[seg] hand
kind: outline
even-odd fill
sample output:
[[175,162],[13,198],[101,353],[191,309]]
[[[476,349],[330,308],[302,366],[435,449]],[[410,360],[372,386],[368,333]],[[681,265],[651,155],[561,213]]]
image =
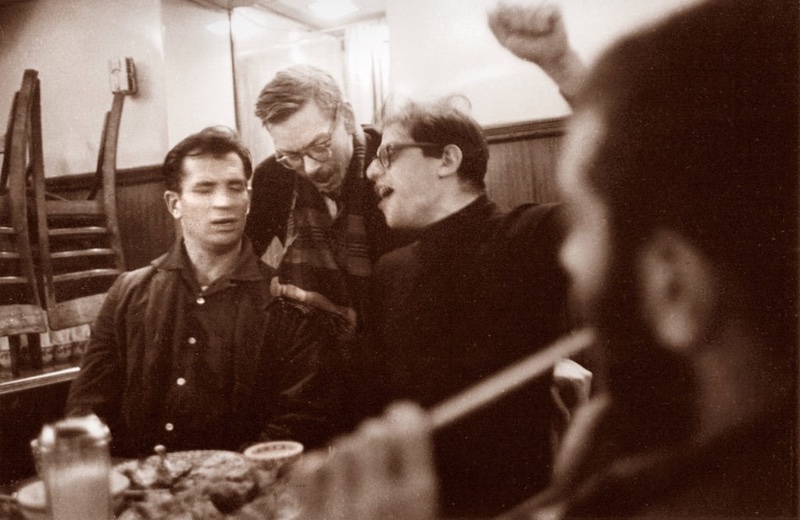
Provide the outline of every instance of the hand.
[[564,94],[568,96],[574,95],[585,73],[585,69],[580,59],[570,46],[560,9],[554,5],[545,3],[535,6],[509,5],[501,0],[488,15],[488,23],[499,43],[517,56],[537,65],[554,80]]
[[545,68],[548,64],[557,64],[570,49],[560,10],[555,6],[547,3],[536,6],[530,6],[510,5],[502,1],[488,15],[490,27],[498,41],[506,48],[519,57],[537,64]]
[[302,509],[302,518],[313,519],[369,520],[380,518],[401,518],[407,520],[431,520],[436,515],[437,485],[433,464],[429,430],[425,412],[417,406],[409,403],[392,404],[382,418],[365,421],[354,434],[336,441],[329,454],[316,452],[305,458],[293,469],[291,477],[293,486],[297,490]]

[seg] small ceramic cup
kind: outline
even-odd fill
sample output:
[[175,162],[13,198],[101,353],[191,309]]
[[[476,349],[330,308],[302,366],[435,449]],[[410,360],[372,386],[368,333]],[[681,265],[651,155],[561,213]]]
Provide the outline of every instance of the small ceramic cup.
[[302,453],[304,448],[302,444],[298,442],[285,440],[287,441],[274,441],[258,443],[249,447],[244,451],[244,455],[247,460],[260,469],[269,470],[274,470],[287,463],[299,458]]

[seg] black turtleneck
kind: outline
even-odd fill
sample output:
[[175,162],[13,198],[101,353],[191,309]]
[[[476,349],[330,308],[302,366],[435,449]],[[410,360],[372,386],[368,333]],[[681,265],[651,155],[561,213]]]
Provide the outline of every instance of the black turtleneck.
[[[429,407],[544,346],[566,331],[566,280],[556,260],[562,234],[556,205],[527,205],[505,214],[483,195],[468,206],[423,230],[416,242],[385,255],[378,264],[375,275],[379,312],[379,343],[375,353],[384,386],[377,392],[380,407],[395,399],[410,399]],[[552,407],[548,381],[541,381],[507,398],[502,403],[444,431],[437,436],[438,473],[441,478],[442,514],[480,516],[497,514],[528,497],[546,484],[550,471],[550,432]]]

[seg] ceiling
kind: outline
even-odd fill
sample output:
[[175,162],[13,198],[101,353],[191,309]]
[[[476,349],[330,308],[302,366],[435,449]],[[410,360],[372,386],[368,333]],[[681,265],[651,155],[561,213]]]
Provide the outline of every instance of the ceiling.
[[[333,19],[327,19],[322,17],[308,7],[315,0],[191,0],[197,3],[216,6],[228,10],[238,7],[255,7],[264,9],[301,23],[313,29],[321,30],[344,26],[362,20],[381,17],[385,15],[385,8],[386,0],[350,0],[359,10]],[[0,6],[29,1],[31,0],[0,0]]]
[[351,14],[343,14],[333,19],[327,19],[319,15],[308,6],[315,0],[203,0],[204,3],[209,3],[228,10],[238,7],[255,7],[264,9],[301,23],[315,29],[327,29],[344,26],[361,20],[380,17],[385,15],[385,6],[386,0],[350,0],[359,10]]

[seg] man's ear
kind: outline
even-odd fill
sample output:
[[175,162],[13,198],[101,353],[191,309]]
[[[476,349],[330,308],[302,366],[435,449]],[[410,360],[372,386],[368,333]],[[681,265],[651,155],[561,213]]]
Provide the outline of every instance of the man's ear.
[[181,215],[180,209],[178,204],[179,198],[179,194],[174,191],[166,190],[164,193],[164,199],[168,210],[171,215],[177,220]]
[[355,117],[354,110],[350,102],[346,101],[342,103],[340,110],[342,110],[345,127],[348,134],[352,134],[355,133]]
[[463,159],[463,154],[461,149],[457,145],[449,144],[443,148],[441,165],[438,176],[442,178],[457,174]]
[[643,247],[637,260],[637,267],[642,295],[644,319],[651,327],[660,343],[678,352],[684,352],[702,341],[711,327],[719,295],[717,276],[711,264],[701,251],[679,234],[673,231],[661,230],[655,233]]

